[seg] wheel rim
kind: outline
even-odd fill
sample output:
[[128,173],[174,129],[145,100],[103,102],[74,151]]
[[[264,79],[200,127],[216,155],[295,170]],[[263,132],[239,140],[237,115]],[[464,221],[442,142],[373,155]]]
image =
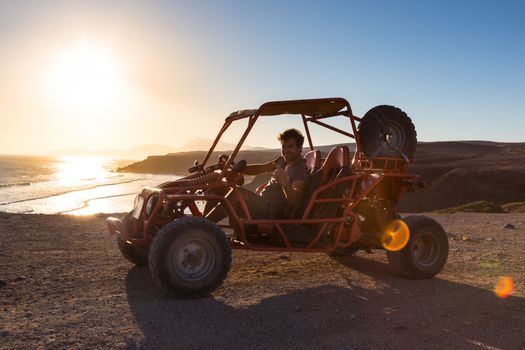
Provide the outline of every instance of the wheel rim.
[[402,127],[396,122],[388,119],[381,130],[379,135],[379,139],[381,146],[384,150],[391,151],[401,151],[406,143],[406,136],[404,131]]
[[418,235],[413,244],[413,255],[416,262],[421,265],[427,267],[431,266],[436,263],[439,258],[440,252],[440,248],[439,243],[434,234],[423,232]]
[[213,253],[213,249],[210,244],[203,240],[197,239],[191,239],[170,247],[167,256],[168,268],[171,274],[175,274],[184,280],[190,282],[201,280],[209,274],[215,262],[215,257]]

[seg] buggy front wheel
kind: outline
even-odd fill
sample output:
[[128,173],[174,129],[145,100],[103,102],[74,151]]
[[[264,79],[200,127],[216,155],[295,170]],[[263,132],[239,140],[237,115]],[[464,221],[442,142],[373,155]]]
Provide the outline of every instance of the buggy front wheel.
[[167,295],[180,298],[205,296],[212,292],[221,284],[228,274],[231,263],[231,246],[224,232],[213,222],[205,218],[188,216],[175,220],[160,230],[151,245],[149,256],[149,266],[152,279]]

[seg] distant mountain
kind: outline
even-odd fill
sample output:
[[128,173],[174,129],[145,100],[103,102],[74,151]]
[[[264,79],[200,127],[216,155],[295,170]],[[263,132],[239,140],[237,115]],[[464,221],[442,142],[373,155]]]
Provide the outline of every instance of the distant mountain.
[[429,142],[418,145],[413,162],[409,167],[410,172],[421,175],[420,179],[428,185],[425,189],[405,194],[398,209],[405,212],[428,211],[457,206],[477,201],[484,200],[500,204],[525,201],[525,143],[512,143],[481,141],[447,141],[445,142]]
[[75,149],[67,149],[52,151],[51,154],[65,156],[86,156],[105,157],[125,159],[142,159],[152,154],[166,154],[177,150],[176,148],[160,144],[145,144],[132,147],[131,149],[125,150],[120,149],[104,150],[99,150],[93,151],[79,148]]
[[[202,151],[190,151],[171,153],[164,155],[152,155],[141,161],[133,163],[125,167],[117,169],[118,171],[125,172],[165,174],[174,174],[183,175],[187,174],[187,169],[193,165],[195,160],[201,162],[208,151],[200,150]],[[236,157],[237,160],[242,159],[246,160],[250,164],[267,162],[281,155],[281,150],[277,148],[273,149],[245,149],[243,148]],[[339,144],[335,145],[327,145],[316,147],[324,156],[335,146],[339,146],[344,144]],[[228,153],[223,150],[215,150],[211,157],[211,161],[216,160],[221,153]],[[355,152],[355,144],[345,144],[351,152]],[[304,148],[305,152],[308,148]]]
[[166,154],[172,152],[174,149],[174,147],[169,146],[161,144],[143,144],[145,145],[140,145],[132,147],[128,152],[131,154],[149,155],[154,154]]
[[[143,159],[152,155],[163,155],[183,152],[200,151],[207,151],[211,146],[214,140],[202,138],[198,138],[188,141],[183,147],[177,148],[161,144],[148,144],[138,145],[126,150],[119,149],[105,150],[99,150],[93,151],[79,148],[75,149],[66,149],[53,151],[49,154],[64,156],[86,156],[105,157],[125,159]],[[216,147],[216,151],[222,151],[233,150],[237,144],[225,142],[219,142]],[[266,148],[258,147],[254,147],[247,145],[243,145],[243,149],[248,150],[263,150]]]
[[[161,156],[150,156],[143,160],[118,169],[119,172],[150,173],[157,174],[169,174],[186,175],[189,167],[193,166],[195,160],[202,161],[207,152],[205,151],[190,151],[188,152],[182,152],[172,153]],[[243,159],[250,163],[259,163],[271,160],[280,155],[280,150],[247,150],[239,152],[237,159]],[[211,162],[215,161],[221,153],[226,153],[223,151],[215,151],[211,157]]]
[[[170,153],[175,153],[197,151],[208,151],[213,143],[214,140],[203,138],[199,138],[188,141],[182,148],[178,148]],[[215,148],[215,151],[224,151],[233,150],[237,145],[237,143],[232,143],[220,141]],[[255,147],[248,145],[243,145],[242,148],[244,150],[264,150],[267,148],[261,147]]]

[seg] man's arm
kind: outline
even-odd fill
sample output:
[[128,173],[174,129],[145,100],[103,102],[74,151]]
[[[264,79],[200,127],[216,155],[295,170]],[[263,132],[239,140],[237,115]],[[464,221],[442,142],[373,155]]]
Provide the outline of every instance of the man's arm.
[[246,175],[258,175],[263,173],[270,172],[274,171],[276,167],[276,163],[280,162],[282,157],[279,157],[267,163],[261,164],[257,164],[247,165],[244,171],[245,176]]

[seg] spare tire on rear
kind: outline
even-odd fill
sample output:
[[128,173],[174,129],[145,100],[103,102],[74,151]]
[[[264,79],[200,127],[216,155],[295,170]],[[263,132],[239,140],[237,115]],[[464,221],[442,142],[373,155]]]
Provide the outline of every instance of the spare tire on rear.
[[414,125],[408,115],[400,109],[396,107],[387,105],[381,105],[375,107],[368,111],[362,119],[359,126],[359,131],[361,150],[367,157],[401,157],[411,159],[415,152],[417,144],[417,137]]

